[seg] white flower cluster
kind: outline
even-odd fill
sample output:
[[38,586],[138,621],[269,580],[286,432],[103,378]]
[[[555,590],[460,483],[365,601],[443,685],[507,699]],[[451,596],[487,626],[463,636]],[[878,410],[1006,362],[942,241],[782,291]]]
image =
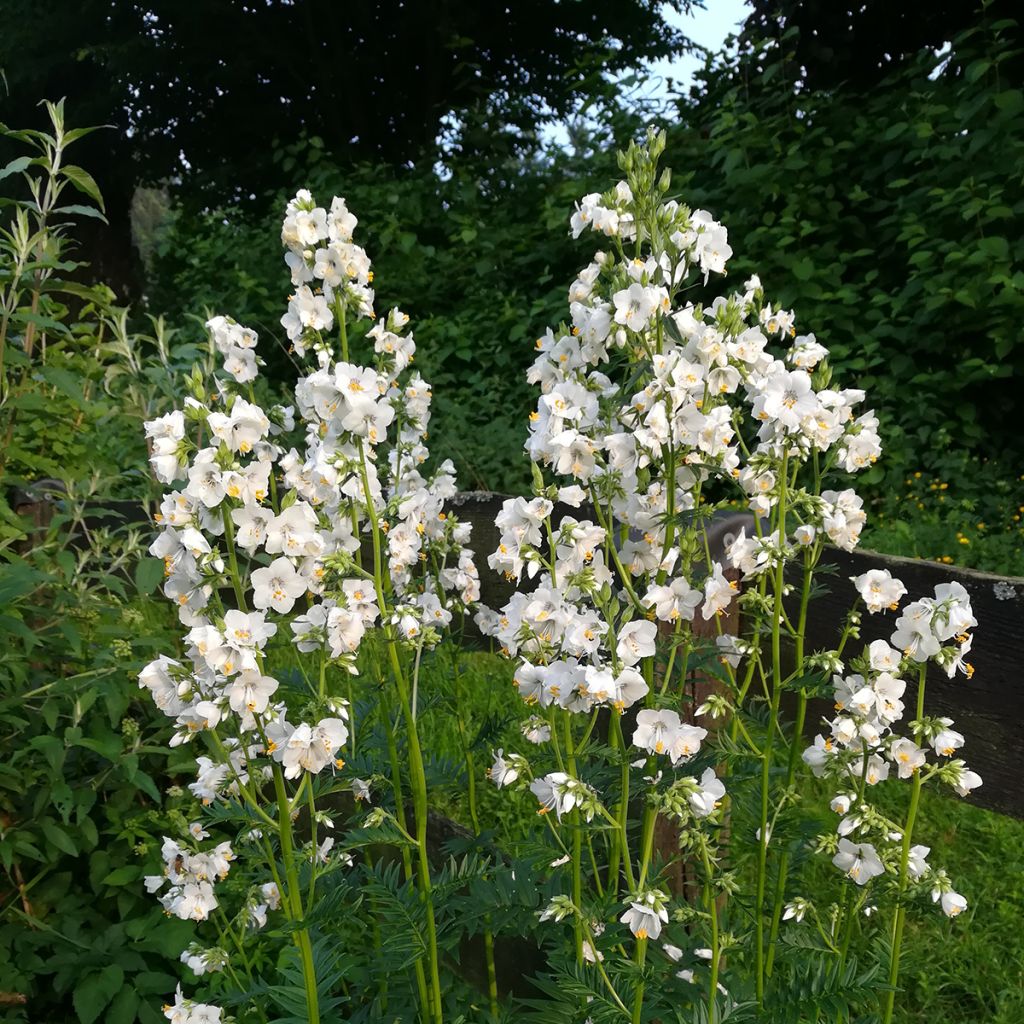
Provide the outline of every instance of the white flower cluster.
[[[258,373],[257,334],[227,317],[213,317],[206,325],[223,362],[224,377],[209,388],[194,372],[183,407],[145,424],[154,475],[164,484],[181,484],[163,497],[157,518],[163,528],[150,550],[165,566],[164,594],[176,605],[185,633],[183,661],[161,655],[143,669],[138,680],[175,724],[172,746],[211,733],[210,756],[199,755],[192,793],[205,803],[253,796],[279,767],[285,781],[343,768],[340,752],[350,738],[347,702],[327,692],[327,666],[356,674],[358,649],[370,629],[392,630],[413,645],[433,646],[456,614],[472,613],[480,597],[479,577],[468,542],[471,527],[444,510],[457,488],[450,460],[427,473],[431,388],[418,374],[407,372],[416,352],[407,316],[395,308],[364,331],[372,365],[358,365],[349,358],[349,335],[358,321],[374,318],[369,257],[351,238],[357,221],[339,197],[325,211],[303,190],[288,205],[281,234],[295,290],[282,322],[297,355],[314,354],[317,363],[296,381],[293,406],[260,407],[252,385]],[[202,921],[217,904],[211,884],[221,871],[168,842],[165,905],[175,915]],[[312,657],[320,684],[299,708],[270,669],[274,647],[290,643],[299,656]],[[248,908],[257,926],[273,903],[266,899]],[[334,840],[327,838],[319,848],[324,859]]]
[[159,892],[165,884],[169,884],[168,890],[159,898],[167,913],[183,920],[204,921],[217,908],[218,902],[214,893],[214,882],[226,879],[235,856],[229,843],[223,842],[208,852],[191,851],[168,837],[164,837],[161,852],[165,865],[164,874],[145,877],[146,890],[151,893]]
[[223,1012],[221,1008],[210,1004],[200,1003],[184,997],[180,985],[176,988],[175,1003],[163,1006],[164,1016],[173,1024],[221,1024]]
[[[794,313],[768,301],[758,276],[703,303],[693,297],[693,279],[724,273],[732,252],[726,230],[707,213],[666,198],[671,176],[655,171],[665,138],[654,133],[619,158],[628,180],[579,200],[569,222],[573,238],[593,231],[604,244],[568,289],[568,321],[540,335],[528,379],[540,392],[524,446],[533,464],[533,494],[505,501],[496,521],[500,539],[487,564],[520,586],[502,610],[479,616],[481,626],[516,663],[514,686],[534,713],[523,727],[523,737],[542,748],[531,758],[499,750],[488,775],[500,789],[529,782],[542,811],[586,821],[598,813],[612,830],[608,887],[630,898],[621,919],[638,939],[657,938],[670,919],[667,896],[646,886],[649,843],[638,876],[631,873],[627,808],[613,818],[591,778],[625,809],[635,797],[627,767],[644,768],[644,831],[660,813],[680,823],[680,847],[700,855],[705,875],[714,876],[717,813],[726,788],[710,766],[698,778],[684,775],[709,733],[681,716],[680,681],[717,655],[723,685],[695,713],[730,718],[730,753],[750,751],[761,768],[758,885],[764,891],[770,867],[769,839],[785,800],[771,770],[776,736],[787,735],[778,713],[779,691],[825,664],[834,672],[837,714],[803,757],[815,771],[841,780],[839,831],[821,844],[858,885],[886,873],[901,905],[907,880],[929,879],[934,897],[950,915],[966,905],[943,873],[926,867],[927,848],[911,845],[913,811],[904,833],[865,799],[865,789],[893,774],[905,779],[935,776],[964,794],[981,780],[953,756],[963,741],[948,719],[926,719],[920,707],[907,736],[894,732],[904,713],[905,670],[932,660],[948,673],[969,673],[970,628],[975,624],[966,593],[954,583],[905,608],[889,642],[875,642],[846,670],[839,651],[805,652],[806,616],[816,568],[827,543],[852,552],[867,522],[863,500],[844,478],[870,468],[882,454],[878,418],[864,408],[865,392],[834,386],[827,350],[812,333],[798,333]],[[578,961],[600,962],[574,862],[574,896],[554,896],[543,920],[573,919]],[[855,581],[868,612],[896,611],[907,588],[882,570]],[[717,508],[753,512],[752,522],[727,536],[723,554],[715,556],[704,525]],[[766,905],[754,911],[771,944],[783,910],[788,863],[779,866],[776,921]],[[586,745],[598,721],[608,723],[607,743],[617,755],[594,753],[604,770],[588,770]],[[722,950],[696,951],[708,961],[711,1016]],[[744,611],[745,638],[727,632],[728,615],[738,604]],[[635,705],[635,724],[627,740],[621,727],[622,714]],[[787,789],[795,784],[797,738],[785,774]],[[801,920],[811,905],[798,899],[784,918]],[[798,669],[786,677],[783,656],[795,648]],[[783,602],[795,588],[796,569],[802,577],[799,604]],[[765,740],[763,717],[749,710],[763,700],[770,717]],[[549,752],[559,771],[535,767]],[[606,770],[618,759],[630,758],[621,773]]]
[[[716,562],[699,586],[687,572],[669,525],[673,516],[694,508],[694,496],[707,481],[723,480],[738,488],[755,514],[767,515],[779,500],[779,467],[822,457],[850,472],[869,466],[881,451],[874,414],[854,415],[864,392],[832,389],[811,374],[827,353],[811,335],[796,337],[783,359],[767,352],[769,338],[795,336],[793,313],[764,304],[759,280],[751,278],[743,292],[717,299],[708,306],[675,306],[675,291],[691,269],[723,273],[730,252],[723,226],[670,200],[657,209],[661,250],[633,258],[600,251],[569,289],[571,327],[540,337],[529,379],[542,388],[526,447],[533,460],[572,480],[548,494],[507,501],[496,521],[502,537],[488,564],[511,579],[538,578],[532,593],[517,593],[499,615],[482,623],[507,653],[524,657],[515,681],[526,702],[584,713],[601,703],[624,709],[647,695],[648,687],[634,665],[654,654],[655,624],[633,619],[648,608],[659,621],[675,624],[720,616],[736,597],[736,584]],[[793,532],[785,537],[740,535],[728,550],[729,564],[751,579],[824,537],[849,550],[856,545],[865,519],[860,498],[846,490],[802,495],[794,505]],[[635,221],[631,188],[623,181],[610,194],[585,196],[571,220],[575,236],[589,227],[620,244],[633,238]],[[603,587],[615,585],[616,562],[646,583],[639,602],[623,601],[618,621],[609,622],[594,599]],[[639,390],[624,389],[603,370],[622,352],[647,363],[646,384]],[[554,500],[578,506],[588,497],[608,514],[598,523],[565,517],[551,538],[546,537]],[[759,424],[755,445],[744,451],[736,424],[746,417]],[[624,544],[607,533],[611,520],[630,531]],[[550,564],[542,552],[550,540]]]
[[[889,779],[894,770],[897,778],[920,782],[935,776],[964,797],[983,781],[955,755],[965,741],[948,717],[926,718],[920,714],[909,723],[910,737],[895,731],[905,714],[904,696],[907,684],[899,675],[911,668],[917,668],[923,685],[924,669],[931,660],[952,676],[958,669],[969,676],[974,671],[964,658],[972,646],[969,630],[977,625],[966,590],[958,582],[937,585],[934,596],[905,605],[889,641],[871,641],[855,666],[859,671],[833,677],[836,716],[829,722],[829,735],[818,735],[802,757],[816,775],[838,779],[844,790],[832,800],[831,808],[842,816],[837,829],[839,839],[833,863],[861,887],[880,875],[899,872],[898,848],[904,837],[867,803],[865,789]],[[873,570],[852,581],[870,611],[897,610],[907,588],[887,570]],[[952,890],[944,873],[934,872],[925,861],[930,849],[916,845],[909,850],[906,872],[911,880],[934,878],[936,900],[950,917],[960,912],[967,902]],[[874,842],[855,842],[847,837],[872,838]]]

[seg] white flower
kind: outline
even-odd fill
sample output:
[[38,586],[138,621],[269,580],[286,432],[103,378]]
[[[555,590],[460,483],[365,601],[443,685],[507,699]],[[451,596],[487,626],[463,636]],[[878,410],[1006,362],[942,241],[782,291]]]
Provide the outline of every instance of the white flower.
[[818,407],[817,398],[813,391],[810,377],[804,370],[776,372],[768,378],[761,394],[756,400],[754,406],[754,415],[763,420],[774,422],[791,432],[799,430],[802,420],[813,415]]
[[930,847],[919,845],[915,845],[910,849],[907,867],[909,877],[915,880],[921,877],[927,873],[929,868],[926,862],[926,858],[930,853]]
[[214,893],[212,884],[206,880],[197,882],[187,882],[181,886],[175,886],[165,896],[161,897],[161,901],[169,913],[183,920],[192,920],[201,921],[206,920],[219,905]]
[[654,607],[657,618],[662,621],[674,622],[680,619],[692,622],[697,607],[702,601],[702,592],[692,588],[685,578],[680,577],[663,586],[651,585],[641,603],[646,607]]
[[713,574],[706,579],[704,591],[705,599],[702,611],[703,618],[707,620],[726,611],[737,593],[737,585],[725,577],[721,565],[715,562]]
[[270,422],[263,410],[237,396],[231,406],[230,414],[211,412],[207,421],[213,436],[224,443],[233,452],[245,454],[251,451],[258,441],[262,440],[269,430]]
[[637,713],[637,725],[632,738],[633,745],[645,750],[651,754],[660,754],[669,751],[682,725],[681,719],[677,712],[670,710],[662,710],[644,709]]
[[280,553],[292,557],[322,554],[323,542],[317,533],[318,523],[316,513],[310,505],[303,501],[298,501],[271,520],[266,529],[265,549],[268,554]]
[[223,481],[223,473],[215,461],[216,449],[206,448],[196,452],[192,466],[186,471],[189,482],[185,489],[188,494],[202,502],[207,508],[216,508],[224,498],[226,493]]
[[890,748],[890,757],[897,766],[898,774],[901,779],[909,778],[916,771],[926,763],[926,756],[924,751],[911,740],[906,738],[902,738],[895,741]]
[[516,781],[519,776],[519,772],[514,759],[506,761],[503,756],[503,751],[500,747],[495,755],[492,767],[487,770],[487,777],[500,789]]
[[798,897],[786,904],[782,919],[785,920],[795,920],[798,924],[802,921],[809,907],[808,901]]
[[659,892],[651,892],[631,903],[620,919],[621,923],[626,924],[638,939],[646,939],[657,940],[661,933],[663,924],[668,924],[668,915],[665,896]]
[[982,785],[982,777],[977,773],[968,769],[959,762],[961,767],[956,781],[953,785],[954,790],[962,797],[966,797],[972,790]]
[[615,322],[637,332],[644,330],[648,325],[652,316],[660,304],[661,298],[656,289],[646,288],[638,283],[633,283],[627,288],[617,292],[612,296],[615,309]]
[[669,752],[673,766],[681,761],[691,760],[699,751],[702,740],[706,738],[708,732],[703,728],[683,723],[679,727],[672,740]]
[[697,817],[707,817],[715,811],[726,794],[725,786],[715,773],[714,769],[710,768],[705,770],[701,778],[698,790],[689,795],[688,800],[691,808]]
[[948,917],[952,918],[960,914],[967,906],[967,899],[960,894],[953,891],[949,891],[941,894],[940,900],[943,913]]
[[641,660],[653,656],[656,649],[657,624],[644,620],[634,620],[622,627],[618,634],[617,641],[617,653],[622,663],[627,667],[631,667]]
[[904,655],[919,663],[924,662],[938,654],[941,644],[932,629],[934,602],[927,598],[911,603],[905,607],[901,616],[897,619],[891,639],[892,645],[903,651]]
[[845,816],[848,812],[852,803],[856,800],[856,794],[838,794],[830,803],[830,808],[836,813]]
[[530,790],[537,798],[541,806],[538,813],[544,814],[554,810],[559,819],[575,807],[580,806],[587,821],[592,819],[594,811],[591,806],[584,806],[585,802],[589,803],[593,796],[593,791],[583,783],[562,772],[555,772],[533,781],[530,786]]
[[296,290],[295,295],[290,299],[287,312],[282,316],[280,321],[290,339],[294,342],[299,339],[305,330],[328,331],[333,327],[333,314],[324,296],[313,293],[307,285],[303,285]]
[[295,728],[285,742],[272,752],[272,756],[283,765],[285,778],[297,778],[304,770],[316,775],[335,760],[336,751],[347,741],[348,730],[344,722],[339,719],[323,719],[315,728],[304,723]]
[[522,734],[529,742],[539,745],[550,741],[551,737],[551,728],[549,723],[539,716],[534,715],[522,723],[521,728]]
[[859,885],[863,886],[873,878],[884,873],[884,868],[872,844],[855,844],[844,838],[839,840],[838,851],[833,858],[833,864],[845,873]]
[[250,580],[253,590],[253,603],[258,610],[272,608],[279,613],[286,614],[290,611],[299,597],[306,593],[307,587],[306,581],[296,570],[291,561],[284,557],[279,557],[268,566],[255,570],[251,573]]
[[257,713],[262,714],[268,707],[270,698],[280,685],[277,680],[269,676],[263,675],[256,671],[244,671],[233,678],[226,690],[230,707],[237,713],[247,717]]
[[944,718],[939,720],[942,727],[932,739],[932,745],[937,755],[949,757],[964,745],[964,736],[951,728],[953,723],[951,719]]
[[860,576],[853,579],[854,584],[870,613],[875,613],[887,609],[896,611],[900,598],[907,593],[906,587],[900,580],[893,578],[889,570],[873,569]]

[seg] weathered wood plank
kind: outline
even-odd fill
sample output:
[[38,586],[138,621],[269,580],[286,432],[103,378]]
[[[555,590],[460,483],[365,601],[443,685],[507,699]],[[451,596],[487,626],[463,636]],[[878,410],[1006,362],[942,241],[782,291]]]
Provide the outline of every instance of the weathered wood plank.
[[[908,586],[908,601],[932,594],[937,584],[957,580],[968,590],[979,623],[971,656],[976,674],[968,681],[962,675],[951,681],[939,670],[929,671],[926,699],[926,713],[951,716],[966,739],[963,759],[984,778],[984,785],[971,795],[977,805],[1024,818],[1024,635],[1024,578],[1005,577],[918,560],[894,557],[863,550],[849,553],[829,548],[821,562],[835,571],[815,577],[824,591],[812,599],[808,621],[807,651],[835,647],[839,628],[854,595],[849,579],[873,568],[887,568]],[[451,510],[474,527],[472,541],[480,571],[482,602],[492,608],[502,608],[517,587],[487,567],[486,559],[500,540],[493,520],[508,496],[491,492],[463,492],[451,500]],[[87,522],[99,525],[138,524],[149,520],[149,513],[142,503],[96,503],[89,506]],[[863,616],[860,644],[890,636],[896,616],[884,613]],[[727,534],[739,529],[747,515],[720,516],[709,529],[713,557],[719,557]],[[807,731],[812,736],[821,717],[831,715],[831,705],[815,701],[808,712]],[[559,505],[552,514],[556,525],[565,515],[588,519],[588,509]],[[907,704],[914,700],[915,683],[908,684]],[[469,643],[480,642],[475,628],[466,638]],[[528,590],[534,585],[525,579],[520,586]]]
[[[956,580],[969,592],[977,624],[970,659],[976,671],[970,681],[960,674],[952,680],[932,665],[926,679],[925,714],[951,716],[966,739],[962,758],[983,777],[984,784],[969,797],[974,804],[1024,818],[1024,688],[1021,684],[1024,659],[1024,580],[866,551],[845,552],[829,548],[821,563],[835,569],[835,575],[815,577],[828,589],[810,600],[806,650],[827,649],[836,645],[839,628],[855,593],[849,579],[874,568],[887,569],[909,588],[904,602],[933,594],[936,585]],[[861,645],[890,637],[897,616],[893,613],[863,614],[860,641],[849,641],[855,654]],[[808,711],[808,731],[812,736],[819,719],[834,715],[830,704],[814,701]],[[916,699],[916,680],[910,680],[905,700],[909,708]]]
[[[1024,818],[1024,642],[1024,580],[862,550],[851,553],[829,548],[822,559],[816,582],[822,591],[812,599],[809,610],[806,651],[834,648],[855,592],[849,579],[873,568],[887,568],[908,587],[908,601],[933,594],[936,585],[957,580],[968,590],[978,623],[971,658],[976,672],[968,682],[962,675],[950,681],[941,670],[931,668],[927,679],[926,714],[951,716],[965,737],[964,760],[984,778],[984,784],[969,797],[976,805]],[[487,568],[486,557],[499,541],[492,521],[506,496],[473,491],[456,498],[457,515],[473,524],[473,548],[477,552],[483,602],[494,609],[504,606],[515,587]],[[896,616],[890,612],[863,616],[860,641],[851,641],[847,652],[859,653],[859,644],[890,637]],[[751,516],[722,516],[708,528],[713,557],[720,557],[727,533],[737,531]],[[833,716],[832,704],[817,700],[809,706],[806,731],[812,737],[821,718]],[[557,508],[556,519],[567,514],[586,519],[586,509]],[[906,701],[909,707],[916,698],[916,681],[909,681]]]

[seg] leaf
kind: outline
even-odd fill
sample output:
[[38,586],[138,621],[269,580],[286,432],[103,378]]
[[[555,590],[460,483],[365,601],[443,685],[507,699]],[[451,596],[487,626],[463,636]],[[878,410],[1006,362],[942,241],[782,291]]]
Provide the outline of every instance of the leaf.
[[136,1017],[136,1013],[139,1003],[139,996],[129,987],[123,987],[110,1004],[104,1018],[106,1024],[132,1024]]
[[112,871],[102,879],[102,884],[114,887],[126,885],[136,882],[142,877],[142,870],[136,865],[124,865]]
[[147,596],[153,593],[164,576],[164,564],[161,559],[148,557],[140,560],[135,571],[135,583],[140,596]]
[[115,128],[115,125],[106,124],[87,127],[76,128],[66,131],[64,135],[64,144],[68,145],[98,130]]
[[79,852],[76,845],[64,830],[47,819],[41,822],[42,831],[48,842],[62,852],[71,856],[77,856]]
[[30,746],[42,752],[54,773],[59,772],[65,755],[65,744],[56,736],[43,734],[35,737],[30,742]]
[[91,175],[81,167],[74,165],[66,165],[61,168],[61,173],[81,192],[96,202],[101,210],[105,210],[103,199],[97,184]]
[[980,59],[974,61],[968,65],[964,76],[966,81],[972,84],[976,82],[991,68],[992,62],[986,59]]
[[43,574],[33,569],[23,562],[19,561],[0,567],[0,606],[9,606],[14,600],[31,592],[47,578]]
[[4,178],[23,171],[32,163],[32,157],[22,156],[16,158],[8,163],[0,172],[0,179]]
[[77,984],[73,996],[73,1004],[81,1024],[91,1024],[98,1019],[104,1009],[121,989],[124,981],[124,973],[122,968],[114,964],[110,964],[98,972],[89,975]]
[[99,211],[92,207],[80,204],[72,204],[70,205],[55,208],[53,212],[85,216],[97,219],[107,224],[107,218]]

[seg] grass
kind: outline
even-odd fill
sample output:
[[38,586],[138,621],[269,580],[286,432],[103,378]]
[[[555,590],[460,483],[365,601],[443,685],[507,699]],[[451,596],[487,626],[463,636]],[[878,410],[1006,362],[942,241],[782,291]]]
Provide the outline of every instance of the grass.
[[[969,899],[969,909],[954,920],[947,920],[936,907],[916,908],[908,917],[897,1019],[901,1024],[1016,1024],[1024,1022],[1024,932],[1019,923],[1024,900],[1024,822],[975,807],[952,796],[925,791],[915,840],[932,847],[932,862],[947,869],[957,889]],[[493,749],[526,750],[518,728],[526,712],[511,684],[512,664],[485,651],[460,654],[461,691],[471,713],[479,818],[493,829],[499,844],[509,849],[535,826],[534,805],[528,795],[499,792],[483,776]],[[460,755],[459,737],[450,701],[453,696],[451,665],[441,661],[425,666],[424,684],[445,694],[431,708],[430,732],[437,752],[457,760]],[[438,808],[465,822],[469,821],[464,785],[448,796],[448,806]],[[903,791],[889,790],[893,802],[906,799]],[[823,879],[832,869],[822,862]]]
[[946,921],[939,911],[928,917],[908,918],[903,976],[906,993],[901,999],[903,1024],[1020,1024],[1024,1019],[1024,930],[1019,923],[1024,902],[1024,823],[939,794],[925,794],[921,811],[921,842],[931,845],[936,862],[946,866],[957,887],[971,901],[968,910],[954,921]]
[[[951,922],[934,907],[916,908],[908,917],[897,1019],[901,1024],[1018,1024],[1024,1023],[1024,931],[1019,924],[1024,901],[1024,822],[970,805],[952,796],[925,791],[916,839],[931,847],[934,864],[946,868],[956,887],[969,901],[968,910]],[[1024,577],[1024,478],[1008,477],[1004,467],[975,461],[942,474],[917,471],[904,475],[902,488],[892,488],[869,499],[869,525],[862,542],[866,549]],[[510,848],[536,825],[532,799],[497,791],[483,776],[495,749],[527,751],[518,726],[527,713],[511,684],[512,664],[487,652],[463,652],[459,657],[462,698],[470,708],[480,820],[490,825],[500,845]],[[431,732],[441,753],[458,760],[461,746],[453,714],[452,666],[441,662],[424,666],[428,685],[444,694],[431,710]],[[449,796],[449,814],[468,822],[465,788]],[[906,794],[890,791],[894,802]],[[832,868],[822,863],[823,879]]]
[[1006,465],[961,454],[950,456],[951,464],[943,472],[909,471],[867,499],[868,521],[861,545],[870,550],[972,568],[1008,576],[1024,576],[1024,477],[1015,476]]
[[[903,974],[902,1024],[1021,1024],[1024,1020],[1024,932],[1019,924],[1024,901],[1024,823],[939,794],[925,793],[921,811],[926,830],[920,841],[931,844],[936,861],[943,864],[971,906],[952,923],[938,915],[908,918]],[[936,561],[1009,576],[1024,576],[1024,476],[1014,476],[1005,464],[962,454],[950,455],[950,464],[941,472],[914,471],[904,475],[902,485],[871,500],[863,547],[881,552]]]

